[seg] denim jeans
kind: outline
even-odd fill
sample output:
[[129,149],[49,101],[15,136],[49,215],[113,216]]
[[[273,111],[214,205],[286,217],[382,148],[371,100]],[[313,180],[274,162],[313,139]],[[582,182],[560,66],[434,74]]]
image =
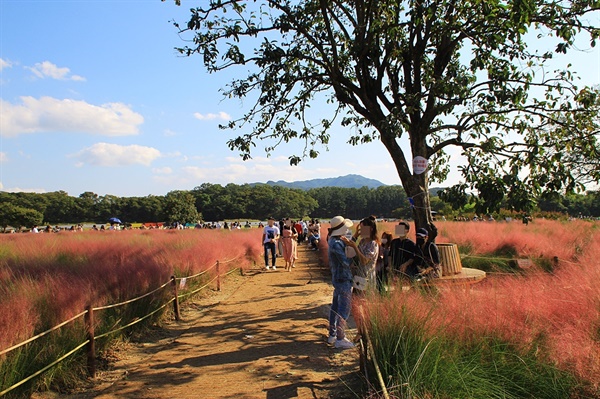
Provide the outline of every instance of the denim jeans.
[[345,338],[345,333],[346,321],[350,315],[351,310],[352,290],[352,281],[346,281],[342,282],[333,282],[334,290],[332,303],[329,318],[329,335],[332,336],[336,335],[338,340]]
[[269,251],[271,251],[272,257],[272,266],[276,266],[276,244],[273,242],[266,242],[268,243],[264,243],[264,252],[265,266],[268,266]]

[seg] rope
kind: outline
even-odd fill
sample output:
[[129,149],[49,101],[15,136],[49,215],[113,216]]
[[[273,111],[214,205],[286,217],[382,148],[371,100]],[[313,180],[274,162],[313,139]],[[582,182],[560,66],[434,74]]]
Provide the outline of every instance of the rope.
[[78,318],[86,314],[87,310],[82,312],[65,321],[54,327],[24,341],[9,348],[0,351],[0,355],[2,355],[9,352],[46,335],[51,332],[56,330],[61,327]]
[[223,276],[227,276],[231,274],[236,271],[240,270],[240,268],[236,268],[232,269],[228,272],[223,275]]
[[217,279],[220,276],[215,276],[213,279],[208,282],[203,286],[192,291],[184,294],[178,295],[178,298],[183,298],[190,295],[194,294],[205,288]]
[[39,375],[60,362],[80,349],[89,343],[89,340],[87,340],[72,350],[50,364],[21,381],[10,387],[1,392],[0,391],[0,396],[2,396],[21,385],[35,377]]
[[224,264],[232,262],[235,260],[239,259],[239,255],[238,257],[232,258],[228,260],[223,261],[219,261],[220,264]]
[[175,300],[176,299],[172,298],[164,304],[150,313],[127,324],[116,329],[96,336],[95,339],[97,339],[102,338],[111,334],[122,330],[126,328],[134,325],[144,320],[153,315],[159,311],[163,309],[169,304]]
[[[46,371],[77,351],[91,341],[87,340],[86,341],[48,365],[14,385],[0,392],[0,397]],[[1,356],[46,335],[56,330],[86,314],[89,310],[85,310],[69,319],[39,334],[11,347],[0,351]],[[176,299],[172,298],[158,308],[146,315],[116,329],[96,336],[95,339],[99,339],[123,330],[136,324],[146,319],[160,311]],[[120,303],[97,307],[92,308],[93,311],[103,310],[122,306],[137,301],[155,293],[170,284],[172,280],[168,281],[159,287],[147,293]],[[218,261],[209,268],[192,276],[175,278],[177,280],[194,278],[204,274],[216,267],[217,264],[231,263],[240,257],[237,257],[220,262]],[[221,276],[217,275],[211,280],[203,286],[191,292],[177,296],[180,298],[196,293],[205,288]],[[241,268],[235,268],[222,275],[226,276]]]
[[200,276],[206,273],[216,267],[217,262],[215,262],[212,266],[207,269],[206,269],[203,271],[198,273],[191,276],[183,277],[177,277],[176,280],[180,280],[184,278],[188,279],[192,279]]
[[119,303],[104,306],[92,308],[93,311],[101,310],[118,307],[135,301],[139,300],[156,292],[162,289],[171,283],[171,281],[169,281],[152,291],[135,298]]
[[206,269],[203,271],[188,277],[177,277],[176,280],[180,280],[184,278],[186,279],[190,279],[201,276],[214,268],[215,268],[217,263],[221,264],[228,263],[229,263],[235,260],[239,259],[239,257],[236,257],[231,259],[223,261],[218,261],[213,264],[210,268]]

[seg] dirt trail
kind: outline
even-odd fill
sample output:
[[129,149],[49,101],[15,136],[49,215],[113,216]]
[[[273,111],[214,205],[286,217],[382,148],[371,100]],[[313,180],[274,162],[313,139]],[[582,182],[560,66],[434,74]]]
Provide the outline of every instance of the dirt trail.
[[61,397],[82,399],[93,398],[109,399],[116,398],[259,398],[274,399],[297,398],[357,398],[360,382],[357,349],[341,351],[330,347],[325,343],[328,311],[332,292],[325,269],[319,268],[317,254],[301,244],[298,249],[299,259],[292,273],[283,270],[283,259],[277,258],[278,271],[250,270],[244,277],[233,273],[224,283],[222,292],[215,292],[186,306],[182,311],[183,321],[170,323],[150,334],[150,341],[131,345],[119,352],[111,371],[100,373],[96,384],[85,392]]

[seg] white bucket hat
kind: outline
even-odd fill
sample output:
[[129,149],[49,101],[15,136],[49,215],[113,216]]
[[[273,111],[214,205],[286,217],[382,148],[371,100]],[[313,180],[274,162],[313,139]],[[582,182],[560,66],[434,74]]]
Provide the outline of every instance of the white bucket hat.
[[342,216],[337,216],[330,220],[329,236],[340,236],[345,234],[348,228],[353,227],[353,223],[350,219],[346,219]]

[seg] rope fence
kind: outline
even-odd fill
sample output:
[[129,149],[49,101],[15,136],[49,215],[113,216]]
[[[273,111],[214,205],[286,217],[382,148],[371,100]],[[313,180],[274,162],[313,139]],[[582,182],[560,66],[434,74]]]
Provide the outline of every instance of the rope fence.
[[[90,377],[95,378],[96,373],[95,360],[96,356],[95,349],[95,341],[128,328],[145,320],[166,308],[169,304],[173,303],[175,319],[180,321],[179,300],[195,294],[217,281],[217,291],[221,291],[221,279],[237,271],[243,272],[242,268],[234,268],[222,274],[219,266],[236,261],[239,257],[222,261],[216,261],[213,265],[199,273],[185,277],[178,277],[172,276],[170,280],[153,290],[134,298],[118,303],[95,307],[89,306],[82,312],[61,323],[22,342],[0,351],[0,357],[7,354],[47,335],[84,316],[84,320],[87,334],[87,340],[41,369],[0,392],[0,397],[8,393],[43,373],[83,348],[87,346],[87,370]],[[167,301],[155,310],[124,325],[96,336],[94,329],[94,313],[98,311],[120,307],[143,299],[162,290],[171,284],[174,295]],[[179,288],[184,288],[188,280],[196,278],[207,273],[215,268],[216,276],[200,287],[188,292],[179,295]]]
[[28,339],[27,340],[6,349],[0,351],[0,356],[10,352],[24,345],[44,336],[75,320],[80,317],[84,316],[87,312],[87,310],[80,313],[54,327]]

